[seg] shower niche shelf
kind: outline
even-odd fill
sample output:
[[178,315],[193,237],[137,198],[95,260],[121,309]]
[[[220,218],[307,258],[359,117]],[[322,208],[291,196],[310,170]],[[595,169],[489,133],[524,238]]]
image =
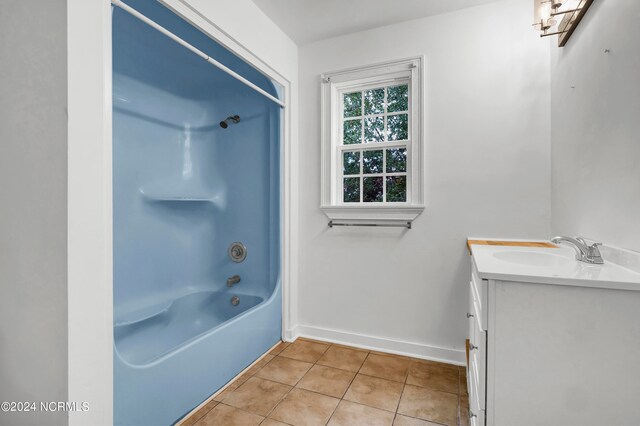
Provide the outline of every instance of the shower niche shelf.
[[220,195],[216,194],[196,193],[187,193],[179,194],[167,192],[168,193],[162,192],[148,191],[144,189],[140,189],[140,193],[144,200],[151,202],[162,202],[205,203],[210,203],[216,205],[220,204]]

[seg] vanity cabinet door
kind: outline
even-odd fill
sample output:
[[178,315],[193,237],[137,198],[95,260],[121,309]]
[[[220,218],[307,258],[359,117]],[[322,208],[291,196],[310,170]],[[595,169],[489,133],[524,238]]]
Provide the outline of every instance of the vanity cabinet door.
[[473,385],[471,381],[472,374],[471,373],[471,366],[472,356],[470,348],[475,340],[475,313],[474,298],[473,283],[471,280],[469,283],[469,290],[468,295],[469,299],[467,311],[467,338],[469,342],[469,347],[467,369],[467,387],[469,394],[471,394]]
[[482,353],[481,348],[479,348],[470,352],[470,358],[469,367],[467,375],[469,384],[468,392],[469,396],[469,414],[470,423],[484,426],[485,400],[485,383],[484,385],[485,376],[484,372],[485,368],[482,361]]
[[488,285],[486,280],[480,279],[475,265],[472,262],[471,287],[471,292],[473,297],[475,308],[480,326],[483,330],[487,330],[488,317],[487,302]]
[[486,300],[487,282],[479,279],[476,270],[473,266],[469,287],[468,327],[469,349],[469,363],[467,371],[467,383],[469,395],[470,419],[470,424],[485,425],[486,396],[486,363],[487,337],[486,327],[487,323],[486,316]]

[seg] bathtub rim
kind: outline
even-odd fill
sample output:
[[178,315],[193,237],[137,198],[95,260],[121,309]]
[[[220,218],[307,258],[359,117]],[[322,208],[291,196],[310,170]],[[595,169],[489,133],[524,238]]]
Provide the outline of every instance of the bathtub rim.
[[[235,292],[223,290],[207,290],[200,287],[187,287],[188,291],[173,293],[171,298],[164,303],[157,303],[158,309],[152,311],[155,313],[149,314],[147,313],[136,316],[130,313],[126,314],[120,313],[117,317],[114,313],[113,324],[114,329],[116,328],[130,325],[147,320],[170,310],[175,303],[184,298],[201,293],[209,293],[226,294],[251,297],[257,297],[263,299],[258,305],[270,299],[271,295],[264,297],[260,295],[253,294],[242,292]],[[137,318],[133,320],[123,321],[124,320],[118,321],[118,318],[129,315]],[[276,281],[275,285],[272,292],[275,292],[279,283]]]
[[228,327],[245,317],[260,310],[264,309],[273,302],[277,295],[281,290],[281,279],[278,277],[275,288],[269,297],[258,304],[206,331],[189,339],[180,345],[145,364],[136,364],[126,360],[119,350],[116,344],[115,333],[116,324],[113,325],[113,350],[118,360],[124,365],[130,368],[142,370],[155,367],[160,364],[168,358],[175,356],[179,353],[186,350],[202,341],[221,329]]

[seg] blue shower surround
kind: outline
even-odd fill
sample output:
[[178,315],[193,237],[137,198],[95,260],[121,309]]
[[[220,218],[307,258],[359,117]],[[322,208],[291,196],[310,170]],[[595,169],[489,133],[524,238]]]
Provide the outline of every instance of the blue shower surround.
[[[114,230],[114,422],[119,425],[152,425],[172,424],[244,369],[281,338],[280,231],[280,107],[123,11],[117,8],[113,9],[113,196]],[[268,78],[154,0],[129,0],[128,4],[276,97],[279,91]],[[245,262],[235,264],[226,253],[230,243],[242,241],[249,251]],[[242,121],[222,130],[218,122],[237,113]],[[242,281],[232,288],[226,288],[226,278],[238,274]],[[232,306],[229,299],[237,294],[241,304]]]

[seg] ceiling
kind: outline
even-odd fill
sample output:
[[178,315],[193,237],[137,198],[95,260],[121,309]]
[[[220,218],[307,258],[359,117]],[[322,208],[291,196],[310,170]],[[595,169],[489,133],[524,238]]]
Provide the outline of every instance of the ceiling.
[[302,45],[332,37],[356,32],[418,18],[444,13],[488,3],[496,0],[253,0],[256,5],[288,35],[297,45]]

